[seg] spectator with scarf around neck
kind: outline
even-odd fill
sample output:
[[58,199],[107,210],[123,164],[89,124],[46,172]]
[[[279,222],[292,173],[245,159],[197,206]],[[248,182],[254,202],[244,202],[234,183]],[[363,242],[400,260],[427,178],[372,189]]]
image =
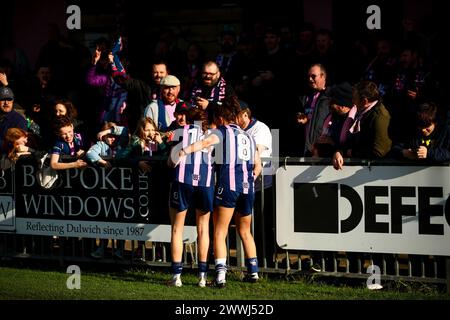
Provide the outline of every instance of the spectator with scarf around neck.
[[178,104],[183,103],[183,101],[178,98],[180,91],[180,82],[178,78],[172,75],[168,75],[161,79],[160,83],[161,89],[161,93],[160,97],[156,100],[154,100],[148,105],[144,111],[144,117],[151,118],[156,124],[159,131],[166,132],[170,125],[175,119],[174,113]]
[[344,164],[344,157],[350,157],[368,159],[374,159],[383,158],[391,150],[392,142],[388,134],[388,129],[390,121],[390,114],[380,100],[380,95],[375,83],[368,81],[361,81],[354,86],[353,93],[353,102],[357,108],[354,124],[350,127],[346,144],[339,150],[334,153],[332,160],[332,164],[336,170],[342,169]]
[[332,87],[329,92],[330,104],[330,111],[328,115],[324,120],[322,132],[315,142],[313,150],[313,156],[322,157],[331,157],[335,151],[345,144],[348,136],[349,130],[353,123],[358,108],[353,104],[352,97],[352,86],[347,82],[340,84]]
[[208,112],[208,119],[209,123],[213,123],[213,114],[217,106],[221,105],[224,99],[235,95],[234,91],[231,85],[229,85],[221,75],[220,69],[216,63],[212,61],[208,61],[203,65],[202,74],[202,83],[194,87],[191,96],[190,104]]

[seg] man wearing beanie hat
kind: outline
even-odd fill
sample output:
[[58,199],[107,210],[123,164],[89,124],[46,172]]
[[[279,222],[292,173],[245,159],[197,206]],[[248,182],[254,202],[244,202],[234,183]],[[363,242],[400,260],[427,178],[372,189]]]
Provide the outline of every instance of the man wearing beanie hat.
[[344,82],[344,83],[334,86],[330,89],[329,95],[330,99],[330,106],[333,102],[336,104],[340,106],[344,106],[349,107],[353,106],[352,97],[352,87],[348,82]]
[[324,121],[321,135],[314,144],[313,155],[321,157],[331,157],[336,149],[337,150],[346,142],[348,130],[352,126],[357,109],[352,102],[352,86],[346,82],[335,86],[330,89],[328,94],[330,99],[330,112]]
[[13,109],[14,103],[14,95],[12,90],[8,87],[0,87],[0,148],[4,147],[3,146],[3,140],[9,128],[19,128],[25,130],[27,130],[26,120],[22,115]]

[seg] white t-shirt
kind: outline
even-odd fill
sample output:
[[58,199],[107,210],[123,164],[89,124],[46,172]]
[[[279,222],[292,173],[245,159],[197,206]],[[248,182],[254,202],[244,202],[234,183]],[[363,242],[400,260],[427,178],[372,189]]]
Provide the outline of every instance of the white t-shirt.
[[245,130],[249,134],[253,137],[257,145],[261,145],[267,148],[261,153],[261,157],[270,157],[272,153],[272,136],[270,130],[268,126],[262,122],[253,118],[249,125]]
[[[255,141],[256,145],[261,145],[267,148],[260,155],[261,158],[267,158],[272,156],[272,135],[270,130],[268,126],[262,122],[253,118],[249,125],[245,130]],[[271,174],[272,170],[269,161],[262,161],[262,164],[264,172],[264,182],[265,188],[272,186],[272,178]],[[261,184],[257,183],[255,186],[255,190],[258,191],[261,189]]]

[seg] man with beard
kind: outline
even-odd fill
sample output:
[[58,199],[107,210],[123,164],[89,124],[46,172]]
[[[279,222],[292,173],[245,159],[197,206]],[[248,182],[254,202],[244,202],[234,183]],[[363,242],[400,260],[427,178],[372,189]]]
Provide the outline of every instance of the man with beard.
[[152,100],[156,100],[160,98],[161,90],[161,80],[169,74],[166,64],[163,62],[155,62],[152,66],[152,81],[151,88],[152,96]]
[[172,75],[167,75],[166,77],[162,78],[160,82],[161,88],[161,96],[157,100],[153,100],[146,108],[144,111],[144,116],[152,119],[157,125],[159,130],[165,132],[169,126],[175,119],[174,113],[176,109],[177,104],[182,102],[178,97],[180,90],[180,82],[178,78]]
[[233,88],[229,85],[221,75],[218,65],[212,61],[208,61],[203,65],[202,74],[202,83],[194,88],[191,94],[191,99],[190,104],[208,112],[208,119],[209,123],[213,123],[213,116],[215,108],[219,105],[221,105],[224,99],[235,95]]

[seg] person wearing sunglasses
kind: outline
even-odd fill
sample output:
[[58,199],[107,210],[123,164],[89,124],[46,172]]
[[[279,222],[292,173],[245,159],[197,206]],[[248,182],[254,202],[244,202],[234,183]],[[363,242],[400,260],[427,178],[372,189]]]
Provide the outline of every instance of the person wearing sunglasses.
[[300,110],[297,114],[297,123],[304,127],[305,132],[304,133],[305,141],[303,153],[302,155],[308,157],[312,155],[314,144],[322,132],[324,121],[328,114],[329,110],[329,99],[326,92],[327,78],[327,74],[324,66],[320,64],[313,64],[309,69],[307,76],[308,79],[309,93],[304,96],[300,97],[300,101],[301,105]]

